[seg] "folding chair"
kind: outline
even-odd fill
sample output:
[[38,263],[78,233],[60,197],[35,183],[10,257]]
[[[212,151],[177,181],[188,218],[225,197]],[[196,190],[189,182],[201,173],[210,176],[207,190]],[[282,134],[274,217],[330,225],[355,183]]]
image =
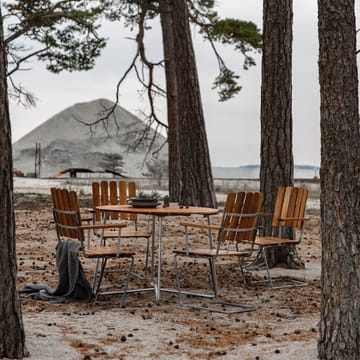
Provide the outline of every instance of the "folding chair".
[[[180,305],[186,306],[183,301],[183,295],[198,296],[217,300],[218,295],[218,288],[216,270],[216,262],[219,257],[224,258],[237,258],[242,275],[244,284],[246,283],[243,267],[242,260],[251,256],[254,246],[254,241],[257,230],[257,222],[264,195],[258,192],[230,192],[227,197],[220,226],[216,226],[208,224],[199,224],[192,222],[180,222],[180,225],[185,226],[185,248],[174,251],[174,256],[176,276],[176,280]],[[205,259],[209,261],[210,272],[213,289],[213,294],[197,292],[185,291],[181,289],[179,268],[177,260],[179,257]],[[188,227],[200,229],[208,230],[209,234],[209,243],[206,247],[190,246]],[[221,303],[213,301],[213,303],[224,305],[228,305],[235,310],[228,311],[222,308],[211,308],[206,306],[190,305],[190,307],[225,313],[238,313],[256,310],[251,306],[227,302]],[[217,231],[216,244],[212,241],[212,232]]]
[[[102,205],[127,205],[129,199],[136,196],[136,185],[134,181],[127,182],[122,180],[118,182],[114,181],[107,182],[109,181],[93,182],[92,185],[92,202],[94,219],[94,223],[98,223],[103,220],[101,216],[105,216],[101,212],[96,210],[96,207]],[[133,224],[132,228],[128,227],[122,231],[122,238],[133,238],[137,239],[141,238],[146,240],[146,249],[144,273],[144,279],[146,284],[146,280],[148,268],[149,246],[149,240],[152,235],[151,231],[138,230],[137,223],[137,214],[134,214],[113,212],[106,215],[108,220],[123,221],[128,225],[132,223]],[[114,238],[118,237],[115,231],[105,231],[102,235],[104,239]],[[132,274],[140,278],[143,278],[136,274]]]
[[[267,273],[268,281],[272,289],[276,289],[287,288],[295,286],[304,286],[308,283],[296,279],[286,278],[282,278],[272,279],[268,262],[268,252],[276,247],[291,246],[292,250],[296,253],[296,247],[302,240],[305,221],[310,219],[305,216],[306,205],[308,194],[308,189],[289,186],[287,187],[279,187],[276,198],[273,214],[269,214],[272,216],[272,232],[271,236],[257,236],[254,244],[258,246],[258,257],[261,256],[264,260]],[[294,235],[294,239],[283,238],[284,228],[289,228]],[[278,286],[273,286],[273,281],[283,281],[287,279],[290,283],[290,284]]]
[[[132,272],[134,261],[134,257],[135,253],[131,251],[122,251],[120,242],[121,236],[121,229],[126,227],[126,224],[111,224],[83,225],[81,219],[78,201],[76,193],[65,189],[51,188],[51,192],[53,203],[53,214],[58,241],[63,241],[66,239],[75,239],[81,242],[81,252],[85,258],[100,260],[101,264],[99,272],[97,264],[94,272],[93,291],[96,297],[100,294],[106,295],[123,293],[120,306],[124,306],[129,280]],[[122,291],[100,291],[101,284],[107,264],[107,260],[112,258],[115,259],[128,259],[129,263],[129,267]],[[96,236],[92,240],[93,230],[102,230],[109,229],[114,228],[118,229],[118,235],[116,245],[110,246],[106,246],[104,241]],[[87,231],[87,236],[84,235]]]

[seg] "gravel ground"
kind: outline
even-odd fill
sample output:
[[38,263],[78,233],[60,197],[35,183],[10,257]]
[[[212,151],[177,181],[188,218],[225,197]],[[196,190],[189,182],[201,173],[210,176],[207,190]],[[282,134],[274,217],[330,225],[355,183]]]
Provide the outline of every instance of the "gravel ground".
[[[320,256],[319,213],[317,209],[311,209],[311,219],[306,228],[304,241],[299,248],[300,257],[305,263],[305,270],[274,269],[273,274],[287,274],[308,280],[309,286],[273,291],[266,285],[251,285],[244,287],[240,276],[233,263],[219,260],[218,271],[221,299],[255,306],[257,311],[230,315],[179,307],[177,295],[165,293],[160,304],[155,306],[153,292],[129,294],[125,308],[120,308],[118,297],[103,297],[94,303],[80,304],[76,303],[56,304],[30,299],[21,299],[27,347],[30,353],[30,359],[167,359],[300,359],[317,359],[317,343],[320,300]],[[49,196],[17,193],[16,198],[18,273],[19,289],[26,284],[46,284],[56,288],[57,274],[54,257],[56,241],[54,226],[51,222],[51,204]],[[177,226],[179,219],[174,217],[164,220],[164,242],[163,281],[166,286],[174,286],[174,270],[171,250],[183,239],[182,229]],[[190,282],[198,287],[207,282],[207,277],[202,264],[191,263],[183,268]],[[138,254],[136,266],[140,272],[145,259],[141,244],[135,244]],[[90,278],[94,263],[83,260],[85,270]],[[251,275],[251,280],[260,280],[264,273],[253,271]],[[150,226],[150,221],[142,216],[139,223],[144,228]],[[130,285],[134,287],[141,285],[135,278]],[[109,277],[105,279],[111,284],[116,277]],[[88,205],[85,198],[83,207]]]

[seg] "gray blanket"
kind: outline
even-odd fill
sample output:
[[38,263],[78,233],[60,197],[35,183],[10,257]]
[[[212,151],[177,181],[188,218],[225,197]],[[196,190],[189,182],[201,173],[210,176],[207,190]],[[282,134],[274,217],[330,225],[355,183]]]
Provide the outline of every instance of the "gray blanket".
[[94,296],[91,286],[86,278],[80,261],[77,253],[80,248],[80,243],[72,241],[63,241],[58,243],[56,250],[56,263],[59,275],[58,280],[58,285],[56,289],[54,289],[46,285],[41,285],[35,284],[31,285],[27,285],[23,288],[19,290],[20,297],[30,297],[36,299],[47,300],[53,302],[89,302]]

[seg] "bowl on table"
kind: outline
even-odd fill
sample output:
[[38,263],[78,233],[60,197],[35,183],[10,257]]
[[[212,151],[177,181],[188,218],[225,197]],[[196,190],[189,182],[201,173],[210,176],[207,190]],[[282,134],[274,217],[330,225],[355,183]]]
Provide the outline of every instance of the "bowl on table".
[[150,198],[144,198],[134,197],[129,200],[129,204],[133,206],[134,207],[138,207],[149,208],[156,207],[161,204],[157,198],[153,198],[149,197]]

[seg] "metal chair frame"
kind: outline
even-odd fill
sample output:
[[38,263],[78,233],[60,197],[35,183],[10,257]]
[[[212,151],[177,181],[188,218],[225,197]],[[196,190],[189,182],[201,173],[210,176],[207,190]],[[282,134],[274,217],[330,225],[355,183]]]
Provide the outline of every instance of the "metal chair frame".
[[[134,226],[134,230],[127,228],[122,231],[122,238],[144,238],[146,242],[146,254],[145,259],[144,274],[143,276],[133,272],[133,275],[140,279],[144,280],[146,286],[149,261],[149,246],[152,235],[152,231],[146,231],[138,230],[137,223],[137,214],[119,213],[114,212],[106,215],[105,219],[102,217],[105,215],[95,209],[100,205],[127,205],[129,199],[136,196],[136,185],[134,181],[129,181],[121,180],[117,182],[115,181],[104,181],[98,182],[96,181],[92,183],[92,195],[93,217],[93,223],[103,222],[106,220],[120,220],[124,221],[128,224],[129,221],[133,222]],[[103,232],[99,235],[104,239],[111,238],[116,238],[117,235],[112,232]]]
[[[58,241],[65,241],[65,239],[74,239],[80,241],[82,255],[86,258],[98,260],[94,271],[93,290],[96,300],[99,294],[105,295],[122,294],[121,305],[123,307],[125,303],[129,282],[133,269],[135,252],[122,251],[121,246],[121,229],[127,226],[124,224],[109,224],[83,225],[78,204],[76,192],[63,189],[52,188],[51,192],[53,200],[53,215],[56,231]],[[122,290],[118,291],[101,291],[100,289],[107,262],[111,258],[128,259],[130,263]],[[105,246],[104,240],[97,237],[92,240],[93,231],[100,230],[109,229],[114,228],[118,229],[118,236],[115,246]],[[98,268],[98,263],[99,259],[101,262],[100,271]],[[87,231],[87,237],[84,236]],[[96,245],[93,244],[95,241]]]
[[[263,197],[261,193],[251,193],[239,192],[237,193],[229,193],[225,204],[223,217],[220,226],[183,222],[179,223],[185,227],[185,250],[174,250],[174,258],[176,277],[176,281],[179,297],[179,302],[181,306],[187,306],[198,309],[205,309],[210,311],[230,314],[243,312],[254,311],[254,307],[248,305],[217,301],[219,293],[216,269],[216,261],[219,256],[224,257],[237,257],[244,284],[246,283],[242,259],[251,256],[254,249],[254,244],[257,228],[257,221],[260,214],[260,209]],[[180,281],[180,274],[177,259],[180,257],[186,257],[202,259],[208,259],[213,292],[211,294],[192,291],[182,291]],[[208,230],[209,236],[209,247],[205,249],[197,248],[191,249],[189,241],[188,227],[193,227]],[[183,299],[184,294],[185,295],[214,299],[213,304],[221,304],[220,308],[197,305],[185,305]],[[217,231],[217,238],[215,247],[212,237],[212,231]],[[234,310],[224,310],[223,305],[229,306]],[[240,245],[245,245],[248,247],[244,250],[240,249]]]
[[[253,282],[260,283],[268,282],[272,289],[284,289],[288,288],[308,285],[307,281],[303,281],[289,277],[283,277],[273,278],[269,267],[267,254],[270,249],[277,247],[292,246],[294,252],[297,252],[296,246],[301,243],[304,232],[305,221],[311,219],[305,215],[306,209],[306,203],[308,195],[308,189],[289,186],[287,187],[279,187],[275,203],[273,214],[266,214],[272,216],[272,223],[271,236],[258,236],[255,240],[255,244],[258,248],[258,254],[253,263],[256,263],[257,259],[261,256],[264,260],[267,276],[267,280],[261,280]],[[291,228],[295,238],[289,239],[283,238],[283,228]],[[287,280],[288,284],[278,286],[274,286],[273,282],[278,282]],[[257,268],[256,266],[250,265],[245,269]]]

